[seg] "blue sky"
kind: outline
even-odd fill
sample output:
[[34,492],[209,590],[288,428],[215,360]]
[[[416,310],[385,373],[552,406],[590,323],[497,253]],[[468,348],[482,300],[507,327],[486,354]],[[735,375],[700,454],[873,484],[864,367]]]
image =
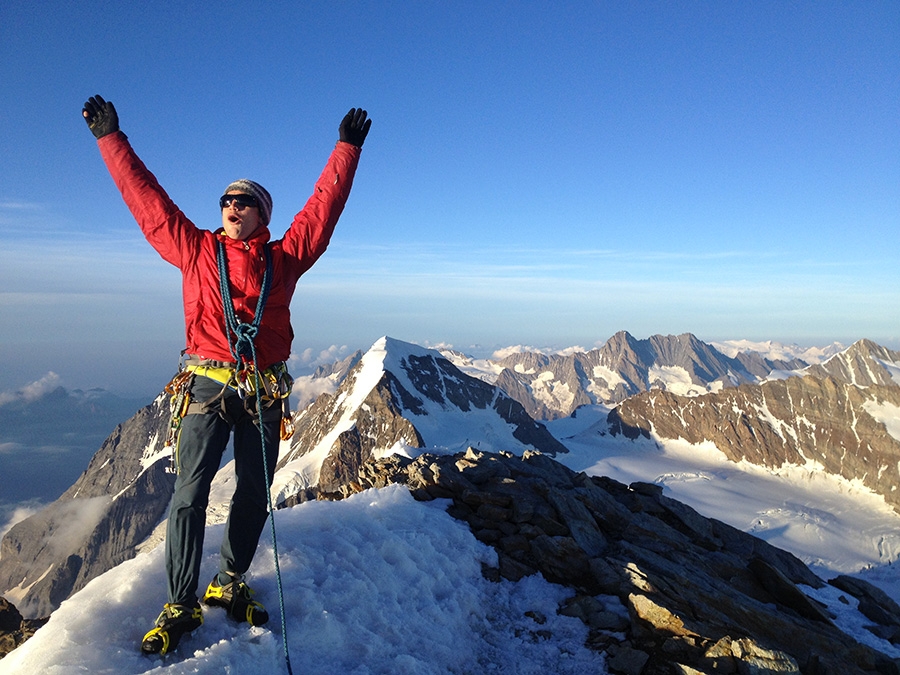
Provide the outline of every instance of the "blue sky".
[[0,58],[4,95],[0,174],[0,340],[6,389],[22,386],[53,370],[68,385],[154,394],[174,371],[183,340],[179,274],[147,246],[112,184],[79,111],[88,96],[99,93],[116,104],[123,131],[175,201],[202,228],[220,225],[216,198],[233,179],[248,176],[268,187],[274,198],[272,231],[279,236],[308,195],[337,137],[337,125],[349,106],[366,107],[373,121],[350,200],[326,256],[301,280],[293,305],[297,354],[367,348],[381,335],[482,353],[517,343],[540,347],[595,346],[623,328],[638,337],[691,332],[703,339],[769,339],[811,345],[868,338],[900,348],[900,270],[897,263],[900,206],[900,4],[893,2],[273,2],[220,6],[190,1],[141,3],[6,0],[0,9]]

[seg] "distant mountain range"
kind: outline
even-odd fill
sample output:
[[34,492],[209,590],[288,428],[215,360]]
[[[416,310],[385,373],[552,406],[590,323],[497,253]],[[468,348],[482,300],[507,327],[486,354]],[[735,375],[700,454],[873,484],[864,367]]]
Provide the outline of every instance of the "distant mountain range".
[[800,372],[815,362],[811,359],[830,356],[842,348],[836,344],[823,351],[795,349],[793,357],[784,345],[742,343],[720,344],[721,349],[701,341],[692,334],[673,336],[654,335],[642,341],[621,330],[598,349],[561,354],[521,351],[496,361],[475,361],[459,353],[447,351],[443,354],[462,369],[495,384],[521,403],[533,418],[548,420],[568,416],[581,405],[598,404],[613,405],[639,393],[654,389],[692,396]]
[[[535,450],[550,456],[566,453],[565,439],[555,439],[541,422],[569,415],[581,405],[606,405],[610,411],[589,433],[647,435],[713,442],[729,456],[773,468],[786,463],[817,463],[827,471],[866,484],[900,508],[894,495],[900,456],[900,354],[863,340],[836,354],[818,354],[819,363],[735,349],[731,356],[689,334],[638,340],[622,331],[597,350],[560,356],[521,352],[494,363],[425,348],[385,337],[364,353],[357,353],[303,381],[303,392],[318,387],[323,393],[297,414],[294,438],[283,444],[272,493],[279,506],[351,492],[362,464],[395,453],[412,456],[423,448],[444,454],[473,449],[519,455]],[[161,397],[115,429],[77,482],[51,506],[13,527],[0,544],[0,592],[28,615],[46,614],[87,581],[136,553],[164,516],[173,478],[166,470],[169,460],[161,445],[168,419],[165,398]],[[217,505],[211,501],[211,522],[218,518]]]

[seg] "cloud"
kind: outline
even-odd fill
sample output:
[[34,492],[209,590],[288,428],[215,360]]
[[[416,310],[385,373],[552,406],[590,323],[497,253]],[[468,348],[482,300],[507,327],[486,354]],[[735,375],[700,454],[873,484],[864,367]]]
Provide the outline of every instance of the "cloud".
[[427,340],[423,343],[426,348],[438,351],[454,351],[454,346],[450,343],[442,341],[438,342],[432,342]]
[[333,378],[316,378],[309,375],[295,378],[291,396],[292,403],[295,410],[302,410],[315,401],[323,393],[333,394],[338,388],[338,383]]
[[0,525],[0,539],[15,525],[41,510],[44,505],[35,499],[20,503],[7,512],[5,523],[1,519],[0,522],[4,523]]
[[576,353],[582,353],[588,351],[580,346],[573,346],[562,349],[541,348],[522,345],[515,345],[502,348],[497,350],[492,353],[491,358],[495,360],[500,360],[514,354],[525,353],[538,353],[546,355],[559,355],[566,356]]
[[294,377],[294,383],[291,396],[292,404],[296,410],[302,410],[314,401],[323,393],[334,393],[339,385],[333,377],[314,377],[312,373],[317,367],[333,364],[348,356],[351,350],[347,345],[335,345],[322,349],[308,348],[299,353],[292,354],[288,362],[288,366]]
[[14,211],[27,210],[32,211],[41,209],[43,206],[37,203],[30,202],[0,201],[0,211],[5,210],[16,210]]
[[321,365],[330,364],[347,356],[350,352],[350,348],[346,345],[332,345],[317,352],[314,348],[308,348],[299,353],[292,354],[288,362],[289,368],[294,368],[313,369]]
[[39,399],[57,389],[60,385],[60,377],[54,372],[50,371],[37,381],[33,382],[18,390],[12,391],[0,392],[0,406],[16,401],[22,401],[28,403],[33,402]]
[[49,547],[55,550],[59,556],[65,556],[76,552],[84,544],[87,537],[95,528],[105,514],[111,500],[109,495],[89,498],[75,499],[58,504],[52,514],[52,525],[50,529],[52,536],[47,543]]

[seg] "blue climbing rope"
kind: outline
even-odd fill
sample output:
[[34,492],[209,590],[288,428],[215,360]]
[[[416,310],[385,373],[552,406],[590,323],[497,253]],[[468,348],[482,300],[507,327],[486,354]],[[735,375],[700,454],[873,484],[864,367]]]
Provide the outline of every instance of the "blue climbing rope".
[[265,430],[263,421],[262,388],[257,362],[255,342],[270,289],[272,272],[272,258],[269,245],[264,246],[266,265],[259,296],[252,323],[241,322],[238,318],[233,304],[224,245],[221,240],[217,239],[217,260],[220,286],[226,325],[226,335],[232,355],[239,366],[244,361],[249,361],[252,365],[257,415],[260,432],[265,484],[274,558],[281,622],[283,649],[288,675],[293,675],[290,659],[288,644],[283,587],[280,569],[274,514],[269,477]]
[[272,271],[272,259],[269,245],[264,246],[266,266],[262,281],[260,293],[252,323],[241,322],[236,313],[231,296],[230,283],[224,245],[221,240],[217,238],[217,260],[219,275],[219,282],[225,319],[225,334],[233,357],[238,364],[243,360],[252,362],[255,370],[256,363],[254,342],[258,332],[266,302],[270,291]]

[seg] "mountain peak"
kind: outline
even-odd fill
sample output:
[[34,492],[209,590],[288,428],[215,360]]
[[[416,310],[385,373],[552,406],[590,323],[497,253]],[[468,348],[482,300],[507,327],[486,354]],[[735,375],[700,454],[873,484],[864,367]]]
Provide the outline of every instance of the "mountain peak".
[[530,417],[519,403],[495,386],[464,373],[438,351],[385,336],[375,342],[347,375],[336,392],[320,396],[313,405],[300,412],[295,421],[297,431],[279,462],[280,474],[275,483],[277,500],[290,503],[337,489],[368,459],[396,453],[412,457],[425,450],[440,453],[460,452],[471,445],[487,451],[507,451],[518,455],[530,449],[553,455],[567,451],[542,425]]
[[861,387],[867,387],[875,385],[886,386],[900,386],[900,352],[890,350],[867,339],[861,339],[846,349],[832,356],[820,364],[815,364],[807,368],[805,372],[816,377],[831,377]]

